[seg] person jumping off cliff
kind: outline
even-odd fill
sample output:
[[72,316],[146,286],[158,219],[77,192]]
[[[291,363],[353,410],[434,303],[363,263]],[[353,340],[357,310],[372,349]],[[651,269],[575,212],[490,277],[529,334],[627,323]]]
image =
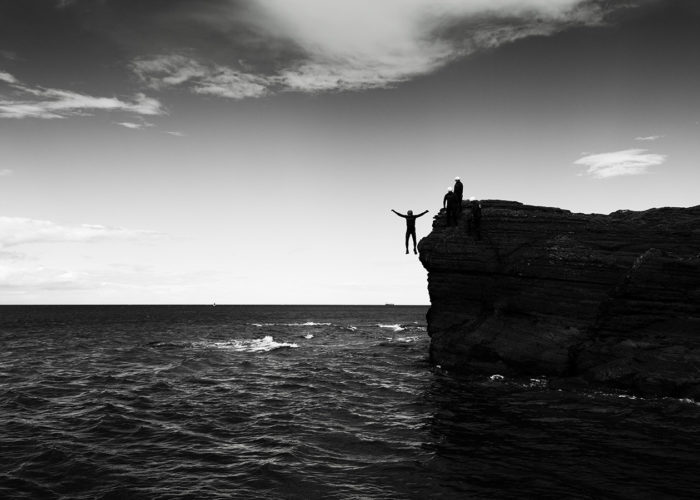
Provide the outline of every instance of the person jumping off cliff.
[[428,209],[417,215],[413,215],[412,209],[408,211],[406,215],[400,213],[392,209],[391,211],[402,218],[406,219],[406,223],[405,246],[406,250],[405,253],[408,254],[409,252],[408,247],[409,241],[409,237],[413,237],[413,248],[414,254],[417,254],[416,242],[415,219],[422,216],[428,212]]

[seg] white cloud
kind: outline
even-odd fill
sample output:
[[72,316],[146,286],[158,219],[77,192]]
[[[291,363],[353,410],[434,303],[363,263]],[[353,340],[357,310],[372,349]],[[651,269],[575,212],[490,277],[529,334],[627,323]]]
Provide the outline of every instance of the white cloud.
[[[526,36],[550,34],[572,24],[594,23],[600,21],[600,11],[584,7],[590,3],[579,0],[433,0],[350,0],[329,2],[324,0],[257,0],[271,18],[270,31],[288,37],[305,51],[308,59],[281,71],[280,75],[287,88],[303,91],[332,90],[357,90],[367,88],[383,87],[434,71],[448,62],[484,48],[492,48]],[[440,36],[445,27],[462,26],[449,36]]]
[[[230,67],[200,61],[179,55],[170,55],[138,60],[133,65],[134,70],[153,88],[183,86],[196,93],[239,99],[263,96],[274,91],[299,91],[306,92],[356,90],[386,87],[435,71],[449,62],[480,50],[499,46],[527,36],[551,34],[574,25],[600,23],[605,11],[587,0],[333,0],[256,0],[260,15],[249,17],[253,26],[268,40],[283,41],[301,55],[262,74],[238,71]],[[225,22],[225,16],[221,16],[215,23]]]
[[205,64],[181,55],[169,55],[150,58],[137,59],[132,66],[135,72],[151,87],[157,89],[176,86],[185,86],[195,93],[206,94],[235,99],[264,96],[268,91],[268,87],[274,82],[270,78],[237,71],[227,67],[213,64]]
[[20,297],[35,297],[45,301],[60,297],[61,301],[68,297],[67,292],[82,292],[80,302],[99,302],[108,303],[116,297],[120,299],[138,294],[144,301],[155,298],[168,301],[176,294],[208,286],[216,276],[216,272],[180,273],[165,273],[146,266],[106,266],[99,268],[77,269],[60,265],[44,265],[23,260],[20,255],[16,260],[9,256],[5,259],[0,251],[0,296],[14,300]]
[[133,129],[136,130],[145,128],[154,126],[153,125],[153,124],[146,122],[137,123],[131,122],[116,122],[116,124],[129,129]]
[[0,169],[0,177],[7,176],[9,176],[13,174],[13,170],[11,169]]
[[176,137],[184,137],[185,135],[184,133],[177,131],[165,131],[165,133]]
[[115,228],[99,225],[90,225],[86,224],[74,226],[65,226],[49,221],[18,217],[8,217],[0,216],[0,248],[5,248],[13,246],[31,243],[66,242],[86,242],[115,239],[137,239],[158,236],[156,232]]
[[659,135],[653,135],[651,136],[643,136],[635,137],[634,140],[639,141],[655,141],[664,137],[665,136]]
[[666,160],[666,155],[649,153],[644,149],[631,149],[620,151],[596,154],[583,157],[573,163],[573,164],[588,167],[586,174],[599,179],[628,175],[637,175],[646,173],[649,167],[657,166],[663,164]]
[[17,81],[15,77],[9,73],[2,71],[0,71],[0,81],[11,84],[13,84],[17,83]]
[[20,265],[13,263],[9,265],[0,262],[0,290],[14,290],[23,293],[35,290],[89,289],[94,287],[88,273],[67,270],[48,267],[40,265]]
[[130,100],[125,100],[115,97],[97,97],[65,90],[37,87],[31,87],[21,83],[15,77],[8,73],[0,72],[0,80],[12,85],[20,97],[13,99],[0,99],[0,118],[34,118],[53,119],[79,115],[85,115],[97,110],[130,112],[139,115],[158,115],[164,113],[161,103],[157,100],[141,93],[137,94]]

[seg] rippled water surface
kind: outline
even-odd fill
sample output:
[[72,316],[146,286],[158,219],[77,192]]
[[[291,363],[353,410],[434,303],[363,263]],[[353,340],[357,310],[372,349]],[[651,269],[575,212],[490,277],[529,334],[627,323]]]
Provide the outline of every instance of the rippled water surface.
[[428,343],[424,307],[164,306],[0,307],[0,498],[102,498],[106,499],[213,498],[700,498],[700,407],[694,402],[669,399],[637,399],[621,394],[556,390],[543,378],[518,380],[491,376],[460,377],[433,367],[427,361]]

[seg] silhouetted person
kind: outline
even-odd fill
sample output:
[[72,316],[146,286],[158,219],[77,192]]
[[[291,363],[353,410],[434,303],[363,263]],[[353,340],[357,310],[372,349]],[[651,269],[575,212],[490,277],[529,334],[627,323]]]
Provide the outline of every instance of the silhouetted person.
[[481,240],[481,207],[480,202],[473,197],[470,197],[469,202],[469,207],[471,211],[468,221],[467,228],[469,234],[474,234],[477,240]]
[[452,186],[447,188],[447,192],[444,196],[443,201],[443,208],[445,208],[446,209],[450,198],[453,196],[453,190]]
[[456,196],[451,187],[448,187],[448,191],[445,195],[443,199],[443,206],[446,210],[446,225],[449,226],[457,225],[457,219],[458,211],[457,200]]
[[455,177],[454,192],[455,197],[457,202],[457,217],[461,212],[462,208],[463,194],[463,185],[459,177]]
[[391,209],[395,214],[405,219],[406,219],[406,227],[405,242],[406,254],[410,253],[408,249],[409,240],[409,236],[412,236],[413,240],[413,246],[414,254],[417,254],[416,241],[415,223],[415,219],[422,216],[428,212],[428,209],[417,215],[413,215],[412,210],[408,210],[407,214],[405,215],[395,211],[396,210]]

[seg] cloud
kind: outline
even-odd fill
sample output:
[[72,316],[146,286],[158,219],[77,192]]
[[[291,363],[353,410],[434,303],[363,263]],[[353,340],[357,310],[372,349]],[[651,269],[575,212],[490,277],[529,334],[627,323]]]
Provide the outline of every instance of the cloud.
[[645,136],[635,137],[634,140],[639,141],[655,141],[664,137],[665,136],[659,135],[653,135],[651,136]]
[[0,177],[9,176],[13,174],[13,171],[14,170],[5,168],[6,169],[0,169]]
[[135,60],[132,67],[136,74],[151,87],[157,89],[176,86],[185,86],[195,93],[212,95],[234,99],[241,99],[251,97],[259,97],[268,93],[268,87],[273,83],[274,79],[268,78],[234,70],[228,67],[211,63],[205,64],[181,55],[167,55],[150,58],[143,58]]
[[434,71],[453,60],[483,49],[493,48],[527,36],[551,34],[573,24],[597,23],[602,13],[588,2],[577,0],[385,0],[378,2],[369,0],[330,2],[322,0],[257,0],[274,21],[271,25],[276,33],[285,35],[305,51],[307,59],[281,71],[280,75],[288,88],[303,91],[332,90],[357,90],[387,86]]
[[146,122],[137,123],[131,122],[116,122],[116,124],[129,129],[133,129],[136,130],[145,128],[154,126],[153,125],[153,124]]
[[118,239],[139,239],[159,236],[159,234],[151,231],[133,230],[122,228],[116,228],[99,225],[90,225],[86,224],[74,226],[65,226],[49,221],[18,217],[10,217],[0,216],[0,249],[24,244],[35,243],[70,242],[87,242]]
[[24,293],[37,290],[56,290],[89,289],[95,286],[92,282],[88,273],[53,268],[40,265],[19,265],[15,263],[8,265],[0,262],[0,290]]
[[0,72],[0,80],[11,85],[18,97],[14,99],[0,99],[0,118],[31,118],[54,119],[80,115],[87,115],[96,110],[129,112],[139,115],[157,115],[165,113],[159,101],[142,93],[138,93],[130,100],[123,100],[116,97],[97,97],[65,90],[28,86],[21,83],[11,74],[4,72]]
[[598,179],[629,175],[638,175],[646,173],[649,167],[657,166],[663,164],[666,160],[666,155],[649,153],[644,149],[631,149],[620,151],[596,154],[585,156],[574,162],[577,165],[588,167],[586,174]]
[[[164,273],[147,266],[120,265],[106,266],[100,268],[78,269],[57,265],[44,265],[28,261],[20,255],[15,258],[9,255],[5,258],[0,251],[0,292],[2,297],[39,297],[36,292],[49,292],[43,299],[52,297],[51,292],[89,291],[88,301],[103,301],[112,297],[132,297],[134,293],[138,293],[147,300],[154,297],[169,299],[175,294],[202,287],[206,288],[219,276],[216,271],[191,273]],[[61,292],[59,300],[64,300],[66,295]]]
[[[237,99],[262,96],[279,91],[310,92],[356,90],[388,87],[437,70],[450,62],[481,50],[491,49],[528,36],[549,35],[573,26],[599,24],[609,8],[588,0],[336,0],[253,0],[243,16],[239,3],[228,2],[229,13],[217,2],[216,15],[202,15],[197,18],[224,33],[227,21],[238,29],[228,29],[230,42],[236,54],[241,53],[241,43],[249,42],[248,53],[267,54],[268,66],[255,72],[254,65],[239,61],[233,66],[230,62],[214,63],[197,57],[174,54],[138,58],[133,65],[134,71],[153,88],[184,87],[193,92]],[[247,21],[247,31],[237,28],[242,18]]]
[[18,83],[15,77],[9,73],[2,71],[0,71],[0,81],[7,83],[12,84]]
[[16,60],[17,58],[16,54],[13,52],[8,50],[0,49],[0,57],[10,60]]

